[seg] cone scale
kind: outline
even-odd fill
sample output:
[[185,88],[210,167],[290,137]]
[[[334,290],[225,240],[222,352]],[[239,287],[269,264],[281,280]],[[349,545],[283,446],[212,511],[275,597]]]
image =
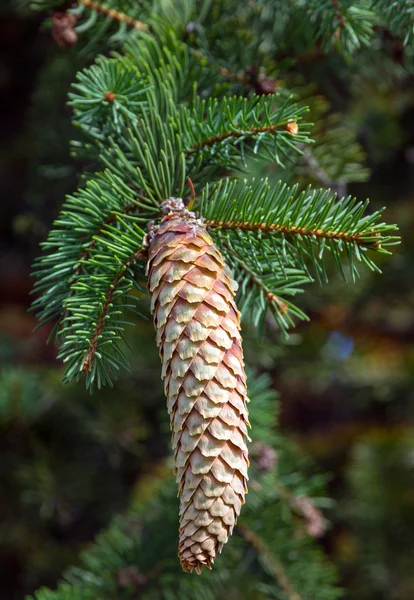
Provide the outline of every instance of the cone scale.
[[179,557],[184,571],[201,573],[203,565],[209,569],[232,533],[247,491],[248,454],[246,445],[248,420],[246,382],[240,328],[240,315],[234,300],[236,286],[219,252],[201,220],[186,209],[181,199],[169,199],[162,204],[164,216],[159,225],[153,227],[147,237],[148,254],[147,275],[157,342],[162,363],[162,375],[170,418],[174,456],[174,465],[180,500]]

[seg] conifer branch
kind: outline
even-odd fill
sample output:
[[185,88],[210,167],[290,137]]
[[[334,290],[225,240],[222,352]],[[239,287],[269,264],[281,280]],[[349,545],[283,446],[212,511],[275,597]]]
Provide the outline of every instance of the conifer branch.
[[189,156],[200,151],[204,148],[210,147],[222,143],[231,138],[236,139],[256,136],[262,133],[267,133],[274,134],[280,129],[288,132],[293,135],[298,134],[298,127],[297,123],[292,121],[281,127],[277,125],[270,125],[259,127],[253,127],[238,131],[228,131],[215,136],[213,136],[191,146],[191,148],[185,152],[186,156]]
[[305,237],[342,241],[346,243],[355,243],[364,246],[370,245],[376,249],[380,249],[381,245],[380,234],[372,233],[372,240],[366,240],[369,236],[369,232],[359,232],[354,234],[343,231],[334,231],[319,229],[309,229],[306,227],[288,226],[276,224],[257,223],[236,221],[223,221],[207,220],[206,225],[210,228],[219,228],[224,230],[260,231],[263,233],[270,233],[279,232],[285,235],[299,235]]
[[316,27],[314,33],[315,41],[320,41],[323,51],[328,52],[333,46],[344,55],[354,53],[359,47],[369,45],[373,34],[373,26],[375,22],[375,14],[366,5],[358,6],[354,3],[344,2],[340,0],[309,0],[306,5],[310,15]]
[[138,260],[143,259],[143,250],[141,245],[124,263],[120,268],[110,287],[102,304],[101,314],[100,314],[96,324],[95,330],[91,338],[89,347],[86,354],[82,367],[82,372],[87,372],[91,370],[96,355],[98,340],[102,333],[105,320],[109,313],[109,308],[120,283],[126,271]]
[[95,0],[78,0],[78,2],[86,7],[96,11],[110,18],[111,20],[126,24],[127,25],[140,31],[148,31],[150,26],[122,12],[120,12],[112,8],[106,6],[100,3]]
[[[242,260],[239,256],[232,254],[234,258],[246,273],[251,280],[257,288],[263,292],[267,300],[273,308],[283,316],[287,315],[289,309],[289,305],[283,301],[281,297],[271,291],[262,279],[248,266],[246,262]],[[231,253],[231,248],[227,246],[228,249]]]
[[235,97],[229,102],[225,97],[223,100],[211,99],[207,101],[198,99],[189,110],[185,107],[181,107],[180,116],[180,127],[185,133],[181,138],[182,150],[187,158],[189,170],[195,167],[199,169],[213,164],[220,166],[220,171],[225,167],[239,169],[246,164],[246,155],[251,154],[274,160],[283,167],[282,156],[292,160],[292,153],[301,154],[300,144],[309,143],[305,123],[299,132],[298,122],[306,111],[306,108],[297,106],[290,98],[281,98],[278,94],[268,95],[254,95],[248,98]]
[[313,280],[302,270],[296,268],[289,257],[282,265],[277,249],[269,245],[258,242],[256,238],[250,237],[246,239],[240,232],[233,240],[224,232],[217,232],[216,242],[226,257],[228,263],[232,268],[239,286],[237,297],[237,303],[243,315],[249,314],[253,323],[259,330],[263,331],[266,314],[269,307],[282,334],[286,337],[288,329],[294,325],[293,316],[303,321],[308,319],[305,313],[294,304],[286,300],[285,296],[293,296],[302,291],[301,286],[309,283]]
[[75,270],[75,276],[81,273],[83,263],[87,261],[88,257],[95,247],[99,238],[108,226],[114,224],[116,220],[119,216],[119,214],[126,215],[137,211],[137,204],[127,204],[126,206],[122,207],[121,212],[113,213],[106,217],[106,218],[98,229],[95,234],[92,235],[90,244],[85,248],[80,255],[79,259],[79,263]]
[[236,181],[232,183],[226,182],[219,183],[211,194],[207,189],[201,200],[201,212],[211,230],[226,232],[237,240],[243,232],[256,236],[258,246],[266,240],[272,241],[275,253],[280,252],[279,259],[284,264],[291,258],[299,268],[306,269],[306,259],[310,259],[313,264],[317,277],[326,280],[326,272],[323,265],[323,256],[326,249],[331,252],[344,277],[341,254],[346,250],[353,279],[358,275],[354,258],[363,262],[372,269],[377,269],[376,265],[367,254],[368,249],[381,253],[387,252],[387,247],[398,243],[398,237],[391,234],[397,227],[379,222],[381,215],[380,211],[366,215],[367,202],[358,202],[350,197],[337,199],[330,190],[306,191],[299,193],[297,186],[290,188],[281,183],[271,189],[266,180],[259,180],[246,187]]
[[[104,179],[88,185],[86,191],[66,206],[46,246],[48,254],[39,261],[37,290],[42,294],[34,304],[43,322],[58,319],[59,327],[60,356],[70,364],[65,379],[70,379],[81,371],[86,372],[89,386],[98,372],[103,383],[111,378],[104,372],[111,360],[124,365],[123,356],[112,357],[118,352],[117,343],[122,340],[122,295],[138,285],[144,268],[131,268],[139,257],[138,248],[144,234],[136,225],[144,226],[158,215],[161,199],[184,196],[185,180],[189,175],[201,191],[200,212],[235,273],[239,283],[239,307],[252,312],[254,323],[262,327],[269,307],[283,332],[292,324],[292,317],[306,318],[301,310],[284,299],[302,291],[302,286],[312,280],[307,265],[310,259],[318,276],[324,275],[323,253],[328,250],[342,269],[340,253],[345,250],[355,275],[354,256],[374,268],[365,250],[382,251],[397,240],[388,233],[393,229],[378,222],[379,214],[363,216],[364,206],[349,199],[335,200],[330,192],[300,192],[278,185],[273,191],[263,181],[251,186],[245,181],[238,189],[231,183],[219,186],[210,195],[206,181],[214,182],[225,170],[246,168],[248,154],[282,163],[281,156],[293,163],[294,151],[301,154],[308,139],[305,125],[298,129],[298,123],[306,109],[294,104],[286,94],[252,95],[246,98],[225,95],[215,72],[202,66],[206,59],[181,41],[174,29],[160,23],[160,27],[128,39],[124,56],[98,59],[95,65],[79,73],[71,98],[76,123],[87,136],[86,142],[79,142],[76,147],[107,169]],[[247,84],[248,69],[235,75],[223,70],[221,74]],[[85,0],[93,10],[95,0]],[[112,350],[108,357],[101,348]],[[156,13],[150,23],[158,23]],[[253,69],[250,80],[254,86]]]

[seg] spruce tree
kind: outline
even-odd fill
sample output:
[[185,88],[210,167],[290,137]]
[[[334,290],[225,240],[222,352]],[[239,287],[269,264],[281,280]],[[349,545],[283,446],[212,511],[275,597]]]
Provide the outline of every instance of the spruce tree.
[[[72,145],[72,155],[87,162],[78,191],[68,197],[36,263],[33,307],[41,324],[53,322],[52,336],[66,369],[64,381],[84,378],[88,390],[114,384],[120,370],[129,368],[127,327],[138,317],[148,316],[147,288],[150,296],[173,435],[174,459],[181,500],[179,554],[186,572],[214,565],[212,573],[196,578],[177,569],[174,533],[179,519],[174,488],[165,473],[151,481],[152,499],[136,503],[130,515],[118,519],[82,557],[83,567],[71,569],[57,591],[40,590],[37,600],[73,598],[219,598],[231,587],[235,598],[334,598],[340,595],[333,570],[314,543],[310,521],[319,517],[311,496],[324,492],[319,482],[300,475],[295,464],[295,448],[274,433],[274,399],[264,379],[249,373],[250,419],[247,414],[239,316],[260,335],[275,329],[284,338],[298,320],[308,318],[295,298],[308,283],[325,284],[335,266],[347,281],[356,280],[360,266],[379,271],[376,259],[398,241],[394,226],[383,223],[381,212],[370,212],[368,202],[342,194],[348,182],[365,179],[364,155],[351,129],[342,123],[315,85],[293,67],[326,55],[349,80],[359,71],[359,58],[377,54],[385,28],[409,47],[412,42],[412,3],[378,2],[264,0],[243,5],[232,0],[203,2],[188,0],[138,3],[132,0],[60,2],[36,0],[33,7],[50,13],[51,34],[58,45],[79,47],[90,64],[78,73],[68,100],[80,135]],[[242,510],[247,481],[247,427],[251,420],[251,487]],[[278,469],[268,468],[265,460],[278,448]],[[307,529],[297,523],[297,514],[306,519]]]

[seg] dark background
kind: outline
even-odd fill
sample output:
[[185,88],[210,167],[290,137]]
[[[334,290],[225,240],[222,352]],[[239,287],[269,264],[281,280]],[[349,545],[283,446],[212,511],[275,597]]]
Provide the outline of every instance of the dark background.
[[[122,379],[114,392],[106,390],[90,398],[81,385],[62,386],[55,348],[46,344],[47,330],[33,331],[37,320],[30,312],[31,265],[66,194],[76,188],[78,167],[69,156],[68,140],[75,137],[65,99],[76,70],[87,60],[73,49],[57,48],[38,15],[12,12],[5,3],[0,10],[0,354],[3,370],[0,396],[0,598],[19,600],[42,584],[53,585],[65,566],[76,563],[79,552],[116,512],[126,508],[140,476],[168,452],[168,437],[157,355],[151,323],[140,323],[131,335],[134,352],[132,375]],[[387,205],[386,220],[400,225],[403,242],[391,258],[382,259],[383,276],[366,272],[354,286],[333,275],[330,287],[311,289],[301,303],[313,320],[295,329],[288,344],[280,346],[271,332],[260,345],[247,329],[246,354],[250,363],[270,373],[282,399],[281,427],[293,434],[322,470],[330,472],[329,490],[336,503],[329,515],[334,524],[321,541],[338,568],[350,599],[411,599],[414,595],[414,570],[412,566],[414,527],[414,428],[413,424],[414,354],[414,159],[413,78],[408,76],[394,86],[369,86],[359,95],[348,95],[322,66],[317,77],[337,109],[345,111],[357,126],[372,175],[367,183],[350,186],[350,193],[371,198],[375,209]],[[147,392],[138,407],[135,398],[137,387]],[[123,402],[109,402],[114,396]]]

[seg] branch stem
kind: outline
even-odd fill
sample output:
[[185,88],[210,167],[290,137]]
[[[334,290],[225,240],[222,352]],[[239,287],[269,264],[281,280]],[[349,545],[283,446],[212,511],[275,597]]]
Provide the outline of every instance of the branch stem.
[[148,31],[150,26],[140,21],[133,18],[126,14],[105,6],[101,4],[95,0],[78,0],[78,2],[86,7],[97,11],[115,21],[122,22],[126,23],[127,25],[136,29],[140,31]]
[[344,27],[345,23],[344,17],[342,11],[339,0],[332,0],[333,5],[336,11],[337,20],[340,27]]
[[247,221],[218,221],[211,219],[206,221],[207,228],[214,228],[226,230],[260,231],[264,233],[279,232],[285,235],[300,235],[306,237],[316,237],[320,239],[332,239],[339,240],[350,243],[355,243],[364,246],[374,243],[377,248],[379,241],[378,236],[374,234],[375,240],[371,242],[361,238],[367,237],[368,233],[364,231],[353,234],[346,232],[325,230],[321,229],[310,229],[303,227],[276,224],[254,223]]
[[105,320],[106,317],[115,292],[127,269],[133,265],[138,260],[142,258],[143,249],[140,246],[124,263],[120,268],[109,289],[106,294],[105,300],[104,300],[101,313],[97,321],[95,331],[91,339],[90,344],[83,363],[82,370],[84,372],[90,371],[92,367],[96,352],[98,341],[103,329]]
[[249,267],[241,258],[234,254],[234,250],[230,248],[226,244],[226,247],[232,254],[233,259],[244,269],[250,278],[257,287],[262,290],[266,298],[270,303],[271,305],[276,307],[279,312],[283,315],[287,314],[289,310],[288,304],[283,301],[279,296],[270,291],[268,287],[264,283]]
[[247,137],[263,133],[274,133],[281,129],[295,135],[297,132],[297,124],[293,122],[290,122],[281,127],[278,125],[271,125],[260,127],[254,127],[247,129],[237,131],[237,130],[222,133],[218,135],[212,136],[201,142],[192,146],[185,154],[188,156],[197,152],[206,147],[210,147],[217,143],[221,143],[227,139],[232,138],[238,139],[242,137]]

